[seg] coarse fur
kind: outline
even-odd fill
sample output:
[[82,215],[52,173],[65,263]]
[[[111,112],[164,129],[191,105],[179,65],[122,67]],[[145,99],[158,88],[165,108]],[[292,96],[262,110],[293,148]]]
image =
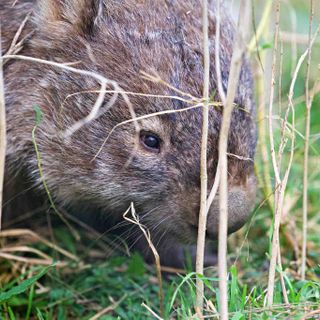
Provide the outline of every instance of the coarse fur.
[[[94,79],[48,65],[15,59],[6,60],[4,68],[8,134],[7,165],[7,180],[12,182],[21,171],[33,192],[46,197],[40,177],[31,133],[35,125],[35,107],[40,109],[43,117],[36,130],[36,142],[39,150],[44,178],[57,204],[80,209],[83,205],[90,214],[100,210],[107,220],[120,221],[132,201],[142,222],[168,241],[178,239],[182,242],[194,243],[196,239],[200,193],[200,149],[202,114],[201,108],[150,117],[139,121],[139,128],[145,132],[152,132],[161,138],[160,152],[149,151],[139,142],[133,122],[115,129],[104,146],[104,140],[116,125],[132,117],[121,96],[108,112],[78,130],[67,140],[59,134],[90,113],[98,95],[99,83]],[[19,39],[25,38],[23,48],[19,54],[61,63],[73,63],[73,67],[98,73],[118,83],[123,90],[138,93],[167,96],[180,95],[170,87],[144,79],[141,73],[155,74],[173,87],[200,98],[203,90],[203,70],[201,8],[199,1],[157,0],[103,0],[20,0],[12,7],[12,0],[2,0],[0,5],[2,33],[2,53],[6,53],[15,34],[28,12],[30,17]],[[237,106],[233,112],[228,144],[229,160],[229,231],[235,231],[244,224],[254,204],[256,185],[253,168],[256,140],[255,109],[252,76],[248,62],[244,59],[235,102]],[[168,110],[177,110],[190,106],[181,100],[130,94],[130,100],[137,116]],[[221,22],[220,57],[223,87],[226,91],[235,31],[235,27],[224,9]],[[209,118],[208,158],[209,190],[213,184],[218,158],[218,142],[222,108],[211,106]],[[216,77],[214,69],[215,23],[214,3],[210,12],[210,44],[211,62],[210,91],[217,102]],[[216,238],[218,227],[218,195],[209,213],[207,229],[209,237]],[[106,94],[105,105],[112,95]]]

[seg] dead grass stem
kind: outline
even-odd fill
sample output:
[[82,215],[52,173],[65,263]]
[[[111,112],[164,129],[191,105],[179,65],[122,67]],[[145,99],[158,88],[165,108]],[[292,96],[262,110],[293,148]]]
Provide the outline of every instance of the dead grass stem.
[[[161,270],[161,266],[160,257],[152,241],[150,231],[139,221],[139,217],[136,213],[133,202],[132,204],[131,202],[130,208],[124,213],[123,218],[127,221],[139,227],[148,243],[149,246],[154,256],[158,281],[159,283],[159,290],[158,294],[160,303],[160,314],[162,318],[164,314],[164,305],[163,284]],[[130,211],[131,213],[132,218],[127,217]]]
[[[288,95],[288,106],[285,113],[278,155],[275,152],[272,121],[273,98],[275,79],[275,68],[276,56],[279,32],[280,10],[280,1],[278,1],[276,11],[276,24],[274,40],[274,46],[272,70],[272,83],[269,108],[269,127],[271,151],[272,156],[273,168],[276,180],[275,193],[275,209],[272,241],[271,256],[269,270],[267,298],[267,305],[270,306],[273,304],[273,295],[275,283],[275,273],[277,264],[281,266],[281,257],[279,249],[279,232],[284,203],[286,188],[293,161],[295,141],[295,134],[294,130],[295,126],[295,111],[293,101],[294,90],[299,71],[313,44],[319,31],[320,25],[317,29],[310,42],[310,46],[300,57],[295,68],[292,78]],[[290,133],[291,143],[289,160],[282,178],[281,171],[281,161],[283,152],[288,140],[285,133],[287,126],[289,111],[292,115],[292,129]],[[286,295],[285,288],[283,288],[283,294]],[[281,273],[279,277],[283,277]]]
[[305,277],[306,271],[307,243],[308,205],[308,173],[309,155],[310,133],[310,127],[311,109],[313,97],[314,96],[309,94],[310,70],[311,65],[312,45],[312,26],[314,14],[314,1],[310,0],[311,9],[310,14],[309,23],[308,48],[307,71],[305,85],[305,91],[306,113],[305,133],[304,156],[304,160],[303,183],[303,203],[302,214],[303,218],[302,235],[302,243],[301,266],[301,277],[304,281]]
[[221,172],[220,176],[219,195],[219,210],[218,263],[219,284],[220,296],[220,318],[223,320],[228,318],[228,301],[227,278],[227,246],[228,212],[228,167],[227,154],[228,138],[232,112],[243,60],[244,55],[247,49],[247,44],[249,33],[249,28],[251,20],[251,1],[247,0],[242,0],[240,3],[238,24],[237,29],[238,31],[236,36],[230,68],[227,93],[226,98],[226,102],[224,106],[222,122],[220,130],[219,145],[219,168]]
[[[208,35],[209,22],[208,15],[208,0],[202,0],[202,16],[203,38],[204,73],[203,86],[203,94],[204,104],[202,110],[202,123],[201,146],[200,173],[201,190],[200,199],[200,207],[198,227],[197,247],[196,264],[196,273],[203,276],[204,260],[205,242],[207,222],[207,190],[208,186],[207,163],[207,150],[208,138],[209,116],[209,92],[210,70],[209,36]],[[201,278],[197,277],[196,280],[196,306],[195,306],[197,314],[202,315],[203,313],[204,289],[204,284]]]
[[3,58],[1,52],[2,52],[1,39],[1,24],[0,27],[0,232],[2,228],[2,216],[3,194],[3,189],[5,169],[6,147],[7,138],[6,137],[6,116],[5,103],[4,90],[3,67]]

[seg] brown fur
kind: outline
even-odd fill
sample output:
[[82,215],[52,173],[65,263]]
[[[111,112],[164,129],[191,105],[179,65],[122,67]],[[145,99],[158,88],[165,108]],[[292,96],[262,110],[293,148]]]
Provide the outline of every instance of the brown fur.
[[[110,131],[116,124],[130,118],[129,111],[121,98],[107,113],[75,133],[69,140],[62,139],[58,134],[89,113],[97,97],[96,93],[83,93],[83,91],[100,89],[95,80],[56,68],[25,61],[11,59],[5,66],[5,83],[8,129],[8,145],[7,160],[8,176],[22,168],[37,193],[42,190],[31,133],[35,123],[34,106],[39,106],[44,116],[37,130],[36,139],[41,156],[41,164],[46,182],[57,203],[78,208],[84,204],[92,210],[101,210],[108,220],[113,219],[119,220],[132,201],[145,224],[166,237],[179,239],[185,242],[195,242],[198,219],[200,186],[200,144],[202,115],[200,109],[148,118],[139,122],[141,129],[158,134],[162,141],[160,153],[148,152],[138,141],[138,148],[134,148],[137,141],[133,124],[122,126],[115,130],[97,158],[92,160]],[[63,63],[77,62],[76,68],[97,72],[119,83],[124,90],[148,94],[177,95],[167,87],[143,79],[139,71],[156,72],[164,81],[199,98],[202,94],[203,71],[202,60],[201,9],[198,1],[152,0],[133,1],[129,0],[60,0],[18,1],[15,7],[11,8],[12,0],[2,0],[0,5],[3,42],[3,53],[7,50],[16,30],[28,12],[32,11],[32,17],[26,26],[21,37],[29,34],[21,54]],[[252,91],[252,77],[248,64],[244,59],[236,101],[239,107],[233,112],[228,150],[231,154],[253,159],[256,143],[255,108]],[[241,227],[246,220],[254,203],[256,185],[253,170],[253,162],[229,156],[229,230],[233,231]],[[187,105],[177,100],[137,96],[130,96],[131,102],[138,116],[169,109],[179,109]],[[209,169],[209,188],[213,184],[218,155],[218,135],[221,118],[221,110],[212,107],[210,116],[208,159]],[[235,27],[226,13],[222,20],[221,49],[221,62],[223,85],[226,90]],[[214,40],[215,24],[214,5],[210,17],[210,37],[211,65],[210,92],[216,92],[216,82],[214,69]],[[214,202],[208,218],[208,234],[216,238],[218,223],[218,196]]]

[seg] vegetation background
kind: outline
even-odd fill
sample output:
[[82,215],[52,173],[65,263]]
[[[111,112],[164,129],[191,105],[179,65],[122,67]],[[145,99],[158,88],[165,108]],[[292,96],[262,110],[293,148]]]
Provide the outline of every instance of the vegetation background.
[[[312,51],[309,85],[310,91],[314,95],[311,111],[307,190],[308,207],[307,264],[305,281],[301,277],[303,210],[303,186],[306,120],[305,92],[307,75],[307,62],[302,63],[294,89],[295,129],[292,133],[292,113],[290,113],[284,136],[289,142],[295,136],[294,158],[286,190],[280,232],[282,268],[277,267],[274,302],[271,308],[266,307],[266,293],[273,227],[273,196],[275,183],[274,172],[271,160],[268,127],[268,110],[271,86],[271,75],[274,29],[275,25],[275,8],[272,4],[261,35],[253,43],[250,54],[256,79],[256,90],[260,136],[256,160],[256,170],[259,181],[259,191],[257,205],[250,222],[240,231],[230,237],[228,241],[229,279],[229,303],[230,319],[316,319],[320,317],[320,132],[320,34],[316,38]],[[38,227],[37,233],[19,229],[6,230],[0,234],[0,319],[147,319],[160,318],[159,284],[154,267],[145,264],[139,254],[133,253],[128,256],[119,255],[119,247],[126,249],[119,240],[113,241],[77,221],[73,222],[81,234],[81,241],[76,242],[70,234],[66,226],[59,226],[51,229]],[[281,1],[280,34],[275,71],[276,84],[274,88],[273,113],[273,133],[276,151],[281,144],[282,125],[288,105],[288,96],[295,69],[299,59],[308,46],[308,38],[311,1],[299,0]],[[194,308],[195,298],[195,275],[188,265],[185,271],[178,276],[174,270],[169,270],[163,285],[165,319],[196,319]],[[218,318],[219,306],[216,266],[206,269],[206,275],[203,279],[206,290],[205,310],[208,318]],[[261,1],[255,0],[253,26],[257,31],[271,1]],[[315,0],[312,35],[320,24],[320,2]],[[283,149],[282,169],[287,168],[291,150],[290,143]],[[231,1],[232,7],[237,14],[237,1]],[[46,218],[47,212],[41,212],[42,217]]]

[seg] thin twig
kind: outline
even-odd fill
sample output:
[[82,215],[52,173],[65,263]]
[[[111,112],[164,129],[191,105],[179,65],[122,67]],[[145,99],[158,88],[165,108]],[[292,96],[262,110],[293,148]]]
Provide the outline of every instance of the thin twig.
[[[108,140],[112,134],[117,128],[126,124],[128,124],[134,121],[139,121],[145,119],[151,118],[157,116],[175,113],[185,112],[194,109],[198,108],[203,107],[203,103],[199,103],[199,104],[184,108],[178,109],[171,109],[148,114],[123,121],[114,126],[110,131],[92,160],[90,161],[94,161],[99,155],[106,144]],[[212,104],[210,102],[209,106],[217,106],[217,104],[216,103]]]
[[[172,100],[178,100],[183,102],[187,104],[194,104],[195,100],[201,100],[196,98],[192,99],[186,99],[176,95],[172,95],[154,94],[148,94],[139,92],[127,91],[106,90],[105,93],[107,94],[112,93],[112,94],[116,93],[121,94],[122,92],[130,96],[130,95],[135,96],[148,97],[165,99]],[[74,93],[67,95],[61,107],[62,108],[66,101],[67,100],[78,95],[92,93],[98,93],[101,91],[99,90],[85,90]]]
[[141,304],[141,305],[148,310],[155,319],[159,320],[163,320],[163,318],[162,318],[158,315],[148,306],[144,303]]
[[289,301],[287,292],[284,279],[283,272],[282,262],[281,255],[281,250],[279,245],[278,252],[278,262],[280,273],[279,271],[280,279],[280,283],[284,300],[285,304],[289,306]]
[[1,24],[0,26],[0,232],[2,229],[2,211],[3,193],[3,189],[5,169],[6,146],[7,141],[6,134],[6,119],[5,102],[4,92],[3,69],[3,58],[1,52],[2,52],[2,48],[1,44],[2,40],[1,33]]
[[305,280],[306,268],[307,244],[307,235],[308,213],[308,169],[309,153],[310,131],[310,120],[311,114],[312,98],[309,93],[310,70],[312,49],[311,45],[312,37],[312,25],[314,14],[314,1],[310,0],[311,9],[309,23],[309,33],[308,48],[307,71],[305,89],[306,116],[305,131],[304,157],[303,185],[303,208],[302,213],[303,219],[302,230],[303,228],[302,237],[302,243],[301,266],[301,276],[302,280]]
[[[215,69],[217,80],[217,86],[219,95],[224,107],[226,103],[226,95],[222,83],[221,71],[220,56],[220,30],[221,18],[220,9],[221,5],[220,0],[217,1],[216,16],[216,22],[215,45]],[[221,170],[220,169],[220,162],[218,162],[215,177],[214,183],[211,189],[209,196],[207,200],[207,215],[209,211],[218,190],[220,179]]]
[[79,258],[64,249],[63,249],[40,236],[36,233],[30,230],[26,229],[14,229],[10,230],[0,231],[0,238],[15,237],[13,238],[19,237],[23,237],[27,236],[32,238],[43,243],[43,244],[56,251],[76,262],[80,262]]
[[99,319],[108,313],[109,313],[113,311],[126,299],[127,295],[124,295],[121,299],[113,303],[109,306],[105,308],[99,312],[94,316],[89,319],[90,320],[97,320]]
[[[278,154],[278,160],[279,174],[281,173],[282,161],[283,157],[284,149],[287,143],[287,138],[285,138],[285,131],[287,128],[288,118],[290,107],[294,105],[289,104],[285,116],[284,120],[282,123],[282,129],[279,149]],[[278,250],[277,262],[279,270],[279,275],[280,283],[282,291],[283,298],[286,304],[289,306],[289,302],[283,273],[280,244]],[[282,79],[283,57],[283,44],[280,38],[280,49],[279,82],[279,94],[278,98],[279,102],[279,114],[281,114],[282,108],[281,102],[282,84]],[[279,190],[279,191],[283,193],[281,196],[276,192],[275,200],[280,198],[284,199],[285,186],[281,184]],[[282,220],[283,204],[279,205],[279,202],[275,207],[280,205],[279,214],[280,224]],[[293,152],[294,143],[292,139],[292,145],[291,152]],[[293,137],[295,132],[292,132]]]
[[[307,44],[308,46],[309,37],[308,39],[308,34],[300,34],[293,32],[280,31],[280,37],[282,41],[288,43],[292,43],[294,40],[296,44],[305,45]],[[314,42],[318,45],[320,44],[320,41],[318,41]]]
[[320,309],[316,309],[318,310],[314,310],[310,312],[309,312],[302,317],[301,320],[313,319],[317,319],[312,317],[314,316],[318,316],[320,313]]
[[267,0],[265,6],[263,10],[263,14],[260,21],[259,25],[256,32],[253,36],[248,46],[248,51],[251,52],[256,49],[258,40],[264,32],[265,28],[267,27],[272,6],[272,0]]
[[[26,16],[25,18],[20,25],[12,41],[8,50],[5,54],[6,55],[14,55],[18,53],[23,49],[23,45],[25,41],[33,32],[29,33],[29,34],[19,41],[19,39],[22,33],[24,28],[30,17],[31,13],[30,11]],[[3,64],[4,65],[9,60],[5,60]]]
[[[295,136],[294,132],[295,124],[295,111],[293,103],[294,88],[295,86],[299,71],[303,62],[307,56],[309,52],[309,46],[308,49],[303,53],[299,59],[294,72],[290,86],[288,97],[288,107],[284,121],[284,126],[286,126],[287,119],[288,115],[288,109],[290,109],[292,114],[292,121],[291,144],[290,155],[287,168],[282,180],[280,176],[280,172],[279,163],[277,163],[275,159],[276,157],[274,149],[274,170],[278,175],[276,187],[279,187],[276,189],[275,202],[275,211],[273,235],[272,244],[272,249],[269,270],[268,286],[267,297],[267,305],[270,306],[273,304],[273,297],[275,277],[276,265],[278,259],[279,241],[279,232],[283,207],[285,191],[289,176],[293,160],[294,150]],[[319,25],[310,43],[311,48],[318,34],[320,27]],[[273,134],[271,130],[270,140],[273,140]],[[273,122],[269,117],[269,124]],[[269,107],[269,112],[273,108]],[[283,151],[282,147],[279,152]],[[270,105],[272,105],[272,101],[270,101]],[[272,112],[271,115],[272,118]]]
[[[297,36],[298,36],[297,31],[297,13],[290,1],[286,1],[286,4],[289,11],[289,15],[290,17],[292,37],[291,38],[291,53],[290,57],[291,63],[291,71],[290,73],[292,77],[298,58],[298,48],[297,43],[298,45]],[[283,36],[282,30],[280,30],[280,32],[279,37],[281,42],[285,42],[285,38]]]
[[251,20],[251,1],[243,0],[240,3],[239,16],[236,39],[234,47],[231,61],[226,102],[224,108],[219,140],[219,159],[220,169],[219,204],[219,230],[218,261],[219,284],[220,294],[220,320],[228,319],[228,302],[227,279],[227,240],[228,218],[228,166],[227,153],[229,130],[231,122],[231,117],[238,85],[243,59],[243,57],[247,47],[247,40],[249,33],[249,28]]
[[[78,69],[73,67],[69,65],[41,59],[35,58],[29,56],[17,55],[5,55],[2,59],[16,59],[21,60],[47,65],[58,68],[63,70],[90,77],[96,80],[100,83],[100,88],[98,97],[95,103],[90,112],[85,118],[81,119],[75,123],[64,132],[63,137],[68,138],[83,127],[99,117],[106,112],[112,107],[116,100],[117,96],[117,92],[119,92],[124,100],[130,112],[132,118],[135,118],[135,113],[128,96],[122,89],[117,82],[110,80],[101,75],[97,73],[86,70]],[[106,94],[107,86],[113,87],[115,93],[111,98],[106,106],[102,108]],[[139,130],[138,124],[135,120],[134,123],[137,133]]]
[[[259,139],[258,143],[259,153],[261,154],[263,175],[261,179],[258,172],[257,176],[263,181],[263,190],[265,198],[271,210],[273,210],[274,206],[274,199],[271,181],[270,168],[270,161],[269,154],[267,146],[267,130],[266,126],[265,103],[265,97],[266,99],[265,90],[265,82],[263,78],[263,72],[262,68],[258,68],[258,71],[256,77],[256,83],[258,95],[257,119],[258,121]],[[262,51],[260,55],[262,61],[265,61],[266,57],[265,51]]]
[[270,145],[273,168],[275,176],[276,182],[275,187],[276,191],[275,202],[275,216],[273,236],[272,253],[272,258],[270,259],[269,274],[268,281],[267,304],[269,306],[271,306],[273,302],[273,295],[275,274],[277,254],[278,254],[278,233],[279,227],[276,223],[280,223],[280,219],[278,211],[279,209],[279,200],[277,196],[280,191],[278,191],[281,187],[281,182],[279,170],[276,158],[275,145],[274,147],[273,126],[272,118],[273,112],[273,105],[275,85],[275,73],[277,56],[278,44],[279,33],[280,11],[280,0],[277,0],[276,5],[276,10],[275,31],[274,36],[273,55],[272,62],[271,85],[269,105],[269,133]]
[[154,73],[153,75],[148,73],[144,71],[141,71],[142,79],[143,79],[156,83],[161,84],[167,87],[177,93],[183,96],[188,97],[192,100],[196,100],[198,99],[189,93],[182,91],[179,89],[173,86],[167,82],[162,79],[159,75]]
[[9,252],[26,252],[35,254],[39,256],[44,259],[50,260],[51,259],[52,261],[52,258],[43,252],[37,249],[31,247],[25,246],[11,246],[9,247],[5,247],[0,249],[1,254],[2,253]]
[[[205,241],[207,220],[207,186],[208,182],[207,173],[207,154],[208,134],[209,112],[209,97],[210,65],[209,41],[208,30],[209,26],[208,15],[208,0],[202,0],[202,14],[203,36],[204,71],[203,90],[203,95],[204,103],[202,111],[202,126],[201,149],[201,159],[200,170],[201,186],[200,207],[198,229],[197,245],[196,268],[196,273],[199,275],[203,275],[204,259]],[[204,285],[202,280],[197,276],[196,283],[196,309],[199,314],[203,315]]]
[[78,232],[72,226],[59,210],[57,208],[55,204],[52,196],[44,176],[41,164],[41,157],[36,140],[35,136],[38,124],[33,128],[32,133],[32,139],[35,150],[39,175],[43,186],[46,193],[52,209],[66,226],[67,226],[71,233],[78,242],[80,240],[80,236]]
[[278,166],[277,164],[275,150],[273,134],[273,125],[272,121],[273,109],[274,89],[275,85],[275,75],[277,55],[278,45],[279,32],[280,12],[280,0],[277,0],[276,5],[276,15],[275,28],[273,48],[272,70],[271,79],[271,85],[269,105],[269,134],[271,154],[273,167],[275,175],[276,183],[277,184],[281,183],[280,182],[280,178]]
[[[133,202],[132,204],[131,202],[130,208],[124,213],[123,218],[127,221],[139,227],[148,243],[149,246],[154,256],[155,260],[157,275],[158,280],[159,284],[159,290],[158,294],[160,303],[160,314],[162,318],[164,315],[164,303],[163,286],[161,270],[161,266],[160,257],[151,239],[151,235],[149,230],[139,221],[139,217],[136,213]],[[132,218],[130,218],[127,216],[129,212],[131,212]]]
[[69,263],[59,261],[55,262],[54,259],[48,259],[50,260],[45,259],[35,258],[30,258],[18,256],[9,253],[1,252],[0,250],[0,258],[10,260],[8,261],[13,261],[22,262],[26,264],[33,265],[45,266],[49,266],[56,262],[56,268],[63,268],[67,266],[68,264]]
[[219,95],[222,102],[224,106],[226,102],[226,94],[225,94],[222,82],[221,72],[220,55],[220,36],[221,16],[220,10],[221,5],[220,0],[217,1],[216,16],[216,23],[215,44],[215,69],[217,80],[217,86]]

